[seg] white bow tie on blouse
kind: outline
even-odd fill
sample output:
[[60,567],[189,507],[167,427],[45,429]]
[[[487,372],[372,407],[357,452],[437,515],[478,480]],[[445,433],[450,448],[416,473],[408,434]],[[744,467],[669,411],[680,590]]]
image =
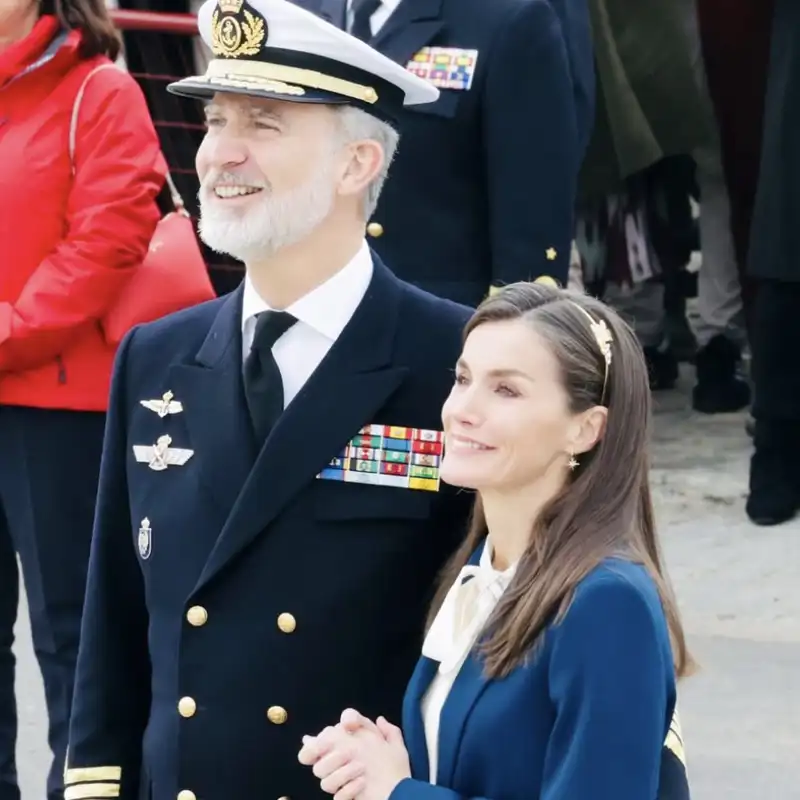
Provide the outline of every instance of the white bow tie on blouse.
[[423,656],[439,662],[439,673],[446,673],[460,667],[516,571],[516,563],[502,573],[491,566],[492,551],[487,540],[478,566],[468,565],[463,567],[457,579],[449,591],[427,634],[422,649]]

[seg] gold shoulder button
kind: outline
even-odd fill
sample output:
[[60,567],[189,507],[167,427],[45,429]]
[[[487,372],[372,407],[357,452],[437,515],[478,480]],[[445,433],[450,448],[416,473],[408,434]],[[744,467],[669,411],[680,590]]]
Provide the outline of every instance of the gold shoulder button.
[[286,634],[293,633],[297,626],[296,618],[292,614],[285,612],[279,615],[277,619],[277,623],[279,630]]

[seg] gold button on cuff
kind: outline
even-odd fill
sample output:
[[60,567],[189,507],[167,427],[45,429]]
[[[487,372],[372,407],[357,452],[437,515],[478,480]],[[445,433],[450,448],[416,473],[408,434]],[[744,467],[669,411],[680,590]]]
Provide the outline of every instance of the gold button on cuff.
[[557,252],[555,248],[551,247],[545,251],[547,260],[555,260],[557,257]]
[[366,229],[368,234],[372,237],[376,238],[382,236],[384,232],[384,228],[380,223],[376,222],[372,222],[368,224]]
[[191,718],[196,712],[197,708],[196,701],[190,697],[182,697],[178,704],[178,710],[181,716],[185,718]]
[[284,612],[278,616],[277,621],[278,628],[284,633],[288,634],[294,632],[297,626],[296,620],[294,616],[288,612]]
[[535,279],[534,283],[542,285],[550,286],[555,288],[559,288],[559,283],[552,277],[548,275],[544,275]]
[[288,718],[288,713],[282,706],[272,706],[267,711],[267,719],[274,724],[279,725],[284,724]]
[[197,800],[195,793],[189,790],[181,790],[177,796],[177,800]]
[[203,626],[208,621],[208,612],[203,606],[193,606],[187,610],[186,618],[190,625],[197,627]]

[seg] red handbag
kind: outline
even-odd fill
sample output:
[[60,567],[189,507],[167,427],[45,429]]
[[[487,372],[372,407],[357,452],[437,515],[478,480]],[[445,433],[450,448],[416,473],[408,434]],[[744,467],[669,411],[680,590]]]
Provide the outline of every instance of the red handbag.
[[[166,177],[175,210],[165,215],[158,223],[145,258],[133,273],[115,304],[107,313],[101,324],[106,341],[110,344],[118,344],[131,328],[216,297],[191,219],[171,177],[168,173]],[[72,113],[69,140],[69,151],[74,173],[74,156],[79,108],[87,83],[96,72],[106,68],[117,68],[113,63],[104,63],[92,70],[85,78],[76,97]]]
[[216,297],[205,262],[198,244],[192,220],[186,210],[170,176],[166,175],[176,210],[165,215],[158,223],[144,261],[134,272],[114,306],[109,311],[101,322],[106,340],[112,344],[117,344],[131,328]]

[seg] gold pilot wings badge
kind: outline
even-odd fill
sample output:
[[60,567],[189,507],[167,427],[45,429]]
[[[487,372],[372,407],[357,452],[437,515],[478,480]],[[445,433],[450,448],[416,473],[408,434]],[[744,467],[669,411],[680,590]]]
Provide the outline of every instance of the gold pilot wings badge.
[[141,400],[140,404],[145,408],[156,413],[161,419],[172,414],[177,414],[183,412],[183,407],[181,402],[175,400],[173,392],[171,390],[164,393],[160,399],[146,400]]
[[194,454],[193,449],[171,448],[172,438],[168,435],[164,435],[158,438],[154,445],[133,445],[133,451],[137,462],[147,464],[149,468],[155,471],[162,471],[171,466],[184,466]]

